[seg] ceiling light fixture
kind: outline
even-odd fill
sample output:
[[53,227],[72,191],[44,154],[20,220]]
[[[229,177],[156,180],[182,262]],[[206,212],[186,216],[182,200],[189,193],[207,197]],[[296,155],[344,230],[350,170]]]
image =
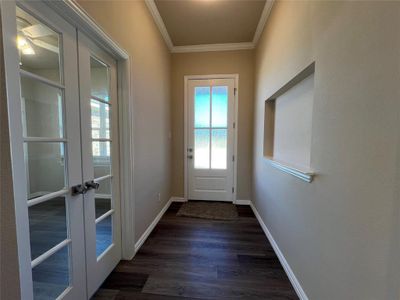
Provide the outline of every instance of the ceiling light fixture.
[[35,55],[35,52],[33,48],[30,43],[25,37],[18,35],[17,38],[17,45],[18,49],[23,53],[21,54],[28,55]]

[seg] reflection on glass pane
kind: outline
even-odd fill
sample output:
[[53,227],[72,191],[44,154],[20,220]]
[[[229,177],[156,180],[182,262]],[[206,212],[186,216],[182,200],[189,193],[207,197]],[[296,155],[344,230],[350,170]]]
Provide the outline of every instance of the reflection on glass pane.
[[38,137],[63,138],[63,110],[62,91],[58,89],[27,77],[21,77],[21,88],[22,104],[21,102],[24,135],[28,137]]
[[227,86],[216,86],[212,88],[212,127],[227,127],[228,102],[228,90]]
[[67,229],[66,212],[65,197],[57,197],[57,198],[29,207],[30,242],[31,248],[31,258],[32,260],[36,258],[61,242],[67,238]]
[[48,27],[21,9],[17,7],[17,19],[17,46],[19,51],[20,61],[20,68],[48,79],[57,82],[61,82],[60,69],[60,61],[59,57],[60,53],[60,48],[59,44],[60,36]]
[[110,196],[102,195],[96,195],[95,197],[96,215],[96,220],[99,216],[100,217],[110,210],[111,208],[111,198]]
[[95,217],[98,218],[110,210],[111,210],[111,198],[110,196],[102,195],[96,195],[95,198]]
[[95,191],[95,204],[96,218],[100,217],[102,215],[107,212],[111,209],[111,178],[107,178],[107,179],[102,180],[98,183],[100,184],[99,189]]
[[227,129],[213,129],[212,132],[212,137],[211,160],[211,168],[214,169],[226,169],[227,165]]
[[209,150],[210,148],[210,131],[207,129],[195,129],[194,132],[195,136],[194,147],[194,165],[196,169],[207,169],[211,166],[209,164],[210,156]]
[[96,253],[97,257],[103,253],[112,243],[112,216],[108,216],[107,218],[96,224]]
[[96,59],[91,57],[90,61],[91,75],[91,95],[103,99],[101,100],[109,101],[109,88],[110,84],[109,79],[109,70],[108,66]]
[[91,120],[92,134],[92,138],[110,138],[110,105],[91,99]]
[[24,149],[27,172],[28,192],[28,199],[31,199],[42,196],[49,193],[61,190],[65,187],[65,183],[64,166],[65,162],[64,151],[64,143],[54,142],[30,142],[24,144]]
[[94,165],[94,177],[97,178],[107,175],[111,175],[111,159],[110,155],[111,143],[108,141],[92,141],[93,167]]
[[195,114],[194,112],[195,118],[195,125],[193,125],[197,128],[209,127],[210,125],[210,88],[208,87],[195,87],[195,93],[194,106]]
[[69,247],[66,246],[32,269],[34,300],[54,300],[70,285],[69,256]]

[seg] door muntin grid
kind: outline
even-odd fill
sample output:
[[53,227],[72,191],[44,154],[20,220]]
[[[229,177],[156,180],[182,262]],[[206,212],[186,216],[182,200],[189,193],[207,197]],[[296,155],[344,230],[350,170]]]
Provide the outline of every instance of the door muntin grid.
[[194,169],[200,169],[227,170],[227,157],[228,147],[227,143],[228,135],[228,86],[198,86],[194,88],[194,121],[193,125],[194,145]]
[[63,67],[62,34],[56,31],[37,17],[16,6],[17,39],[16,44],[20,57],[21,109],[23,128],[24,149],[27,191],[27,202],[29,219],[33,289],[34,299],[41,299],[46,295],[50,298],[56,298],[70,286],[71,278],[71,242],[69,226],[68,201],[67,143],[65,111],[65,88],[63,78]]
[[113,224],[114,206],[112,194],[113,177],[112,172],[112,104],[113,100],[110,95],[111,76],[110,67],[95,56],[90,56],[91,96],[90,100],[91,112],[91,122],[92,156],[94,181],[100,184],[99,189],[95,191],[94,200],[95,211],[96,249],[97,260],[101,258],[113,244]]

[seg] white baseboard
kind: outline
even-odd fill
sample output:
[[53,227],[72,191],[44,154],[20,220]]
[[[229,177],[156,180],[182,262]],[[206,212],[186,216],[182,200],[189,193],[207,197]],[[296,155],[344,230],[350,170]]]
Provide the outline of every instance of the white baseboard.
[[292,270],[284,256],[279,247],[275,241],[272,235],[263,221],[257,210],[254,205],[250,202],[250,205],[254,213],[262,228],[274,250],[285,271],[295,290],[298,296],[301,300],[308,300],[308,298],[295,275]]
[[234,204],[239,205],[251,205],[251,200],[236,200],[235,199]]
[[166,204],[155,218],[151,224],[150,224],[146,230],[135,244],[135,253],[137,252],[146,240],[153,230],[166,211],[169,207],[172,201],[172,197]]
[[170,200],[172,202],[187,202],[188,200],[186,198],[182,197],[171,197]]
[[187,202],[187,199],[180,197],[171,197],[169,200],[146,230],[135,244],[135,253],[137,252],[146,240],[160,220],[172,202]]

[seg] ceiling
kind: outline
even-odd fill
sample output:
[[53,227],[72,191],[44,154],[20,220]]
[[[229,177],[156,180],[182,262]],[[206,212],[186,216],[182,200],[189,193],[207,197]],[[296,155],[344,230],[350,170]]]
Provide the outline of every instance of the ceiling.
[[273,0],[147,0],[146,3],[150,10],[167,44],[172,52],[182,52],[224,50],[249,49],[254,47],[263,28],[273,3]]

